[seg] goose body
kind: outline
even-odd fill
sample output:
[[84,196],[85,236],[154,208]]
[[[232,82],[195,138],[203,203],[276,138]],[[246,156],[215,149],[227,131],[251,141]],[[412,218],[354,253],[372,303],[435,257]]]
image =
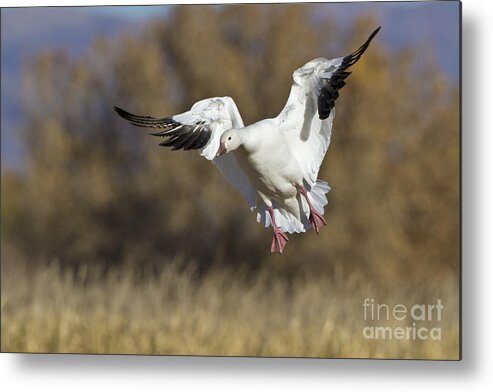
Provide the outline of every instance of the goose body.
[[254,124],[245,126],[233,99],[228,97],[206,99],[198,102],[187,112],[170,117],[137,116],[117,107],[115,109],[119,115],[137,126],[156,129],[151,134],[166,139],[159,145],[177,150],[199,150],[202,156],[214,163],[236,190],[242,194],[250,209],[257,212],[257,221],[267,227],[272,226],[274,233],[270,251],[282,253],[288,240],[286,233],[302,233],[313,227],[317,232],[326,222],[323,216],[327,199],[325,195],[331,189],[326,182],[317,179],[320,166],[329,146],[335,110],[334,106],[340,90],[345,84],[345,79],[350,73],[347,69],[358,61],[378,31],[379,26],[359,49],[347,56],[330,60],[318,57],[293,72],[293,84],[286,105],[276,118],[262,120]]

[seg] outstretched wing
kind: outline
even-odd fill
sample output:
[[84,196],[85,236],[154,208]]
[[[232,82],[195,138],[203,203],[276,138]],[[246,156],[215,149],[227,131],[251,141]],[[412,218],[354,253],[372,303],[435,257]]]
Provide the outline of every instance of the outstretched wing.
[[233,154],[226,154],[216,157],[222,133],[232,128],[239,129],[244,127],[243,121],[232,98],[228,97],[210,98],[195,103],[189,111],[169,117],[156,117],[135,115],[115,106],[115,112],[135,126],[156,129],[151,135],[166,139],[158,145],[165,147],[169,147],[173,150],[200,150],[200,154],[215,164],[226,178],[243,196],[251,209],[256,208],[256,194],[247,177],[237,162]]
[[277,118],[279,122],[279,127],[303,171],[305,180],[312,187],[316,182],[320,166],[330,143],[332,124],[335,113],[334,104],[339,95],[339,91],[345,84],[345,80],[350,73],[347,69],[359,60],[380,28],[379,26],[361,47],[347,56],[330,60],[323,58],[314,59],[293,73],[293,85],[286,105]]
[[205,147],[210,140],[213,132],[205,125],[205,121],[196,116],[195,118],[190,117],[189,123],[178,120],[178,116],[170,117],[163,117],[157,118],[149,116],[140,116],[132,114],[120,108],[115,107],[115,111],[123,118],[127,120],[133,125],[141,127],[158,129],[158,131],[150,133],[151,135],[165,138],[167,139],[158,145],[165,147],[172,147],[172,150],[176,150],[183,149],[183,150],[198,149]]

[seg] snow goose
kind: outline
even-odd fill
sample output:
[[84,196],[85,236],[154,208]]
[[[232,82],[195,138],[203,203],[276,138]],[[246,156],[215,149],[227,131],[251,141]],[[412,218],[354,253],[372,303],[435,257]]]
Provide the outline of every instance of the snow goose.
[[348,68],[358,61],[380,29],[379,26],[361,47],[347,56],[333,59],[316,58],[294,72],[292,87],[286,105],[276,118],[263,120],[245,127],[234,100],[229,97],[210,98],[195,103],[189,111],[169,117],[157,117],[135,115],[117,107],[114,108],[120,116],[137,126],[156,129],[151,135],[166,138],[159,146],[170,147],[174,150],[199,150],[202,156],[214,163],[234,188],[242,194],[251,210],[257,211],[257,221],[267,227],[272,226],[274,232],[270,251],[282,253],[288,240],[286,233],[301,233],[313,228],[318,233],[322,225],[327,225],[323,215],[327,199],[325,195],[330,189],[327,182],[317,179],[320,166],[329,146],[333,119],[335,114],[334,104],[349,72]]

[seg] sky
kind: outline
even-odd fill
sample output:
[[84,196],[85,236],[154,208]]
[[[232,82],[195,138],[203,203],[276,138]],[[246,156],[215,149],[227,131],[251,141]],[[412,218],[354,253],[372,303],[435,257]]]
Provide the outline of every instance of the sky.
[[[22,168],[25,155],[16,133],[22,122],[21,104],[19,92],[22,65],[31,57],[45,49],[65,49],[75,57],[87,49],[96,36],[116,36],[124,31],[137,33],[144,24],[153,19],[166,19],[174,6],[163,6],[117,6],[2,8],[1,13],[1,159],[2,167]],[[400,2],[328,3],[322,6],[322,12],[330,13],[340,24],[349,26],[351,21],[360,14],[371,12],[383,27],[380,35],[383,43],[392,49],[430,44],[445,75],[453,82],[458,83],[459,79],[459,3],[454,1],[430,1],[428,2]]]

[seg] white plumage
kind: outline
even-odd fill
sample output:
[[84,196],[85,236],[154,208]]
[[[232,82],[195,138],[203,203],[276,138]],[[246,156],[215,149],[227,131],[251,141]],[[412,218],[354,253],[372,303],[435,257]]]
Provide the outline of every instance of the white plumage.
[[257,220],[266,226],[273,226],[274,234],[271,250],[282,252],[288,239],[284,232],[301,233],[313,227],[318,231],[321,225],[326,223],[323,216],[327,199],[325,195],[331,189],[326,182],[317,179],[319,170],[330,143],[332,125],[335,113],[334,103],[338,95],[338,90],[344,86],[344,79],[349,75],[348,68],[358,60],[380,28],[378,28],[359,49],[347,56],[330,60],[323,58],[314,59],[293,73],[293,84],[286,105],[276,118],[263,120],[251,125],[245,126],[233,98],[227,97],[206,99],[195,103],[189,111],[175,116],[158,118],[133,115],[119,108],[115,108],[118,113],[134,125],[161,129],[151,134],[167,138],[161,145],[179,149],[198,149],[205,158],[212,161],[236,190],[242,194],[250,209],[257,211]]

